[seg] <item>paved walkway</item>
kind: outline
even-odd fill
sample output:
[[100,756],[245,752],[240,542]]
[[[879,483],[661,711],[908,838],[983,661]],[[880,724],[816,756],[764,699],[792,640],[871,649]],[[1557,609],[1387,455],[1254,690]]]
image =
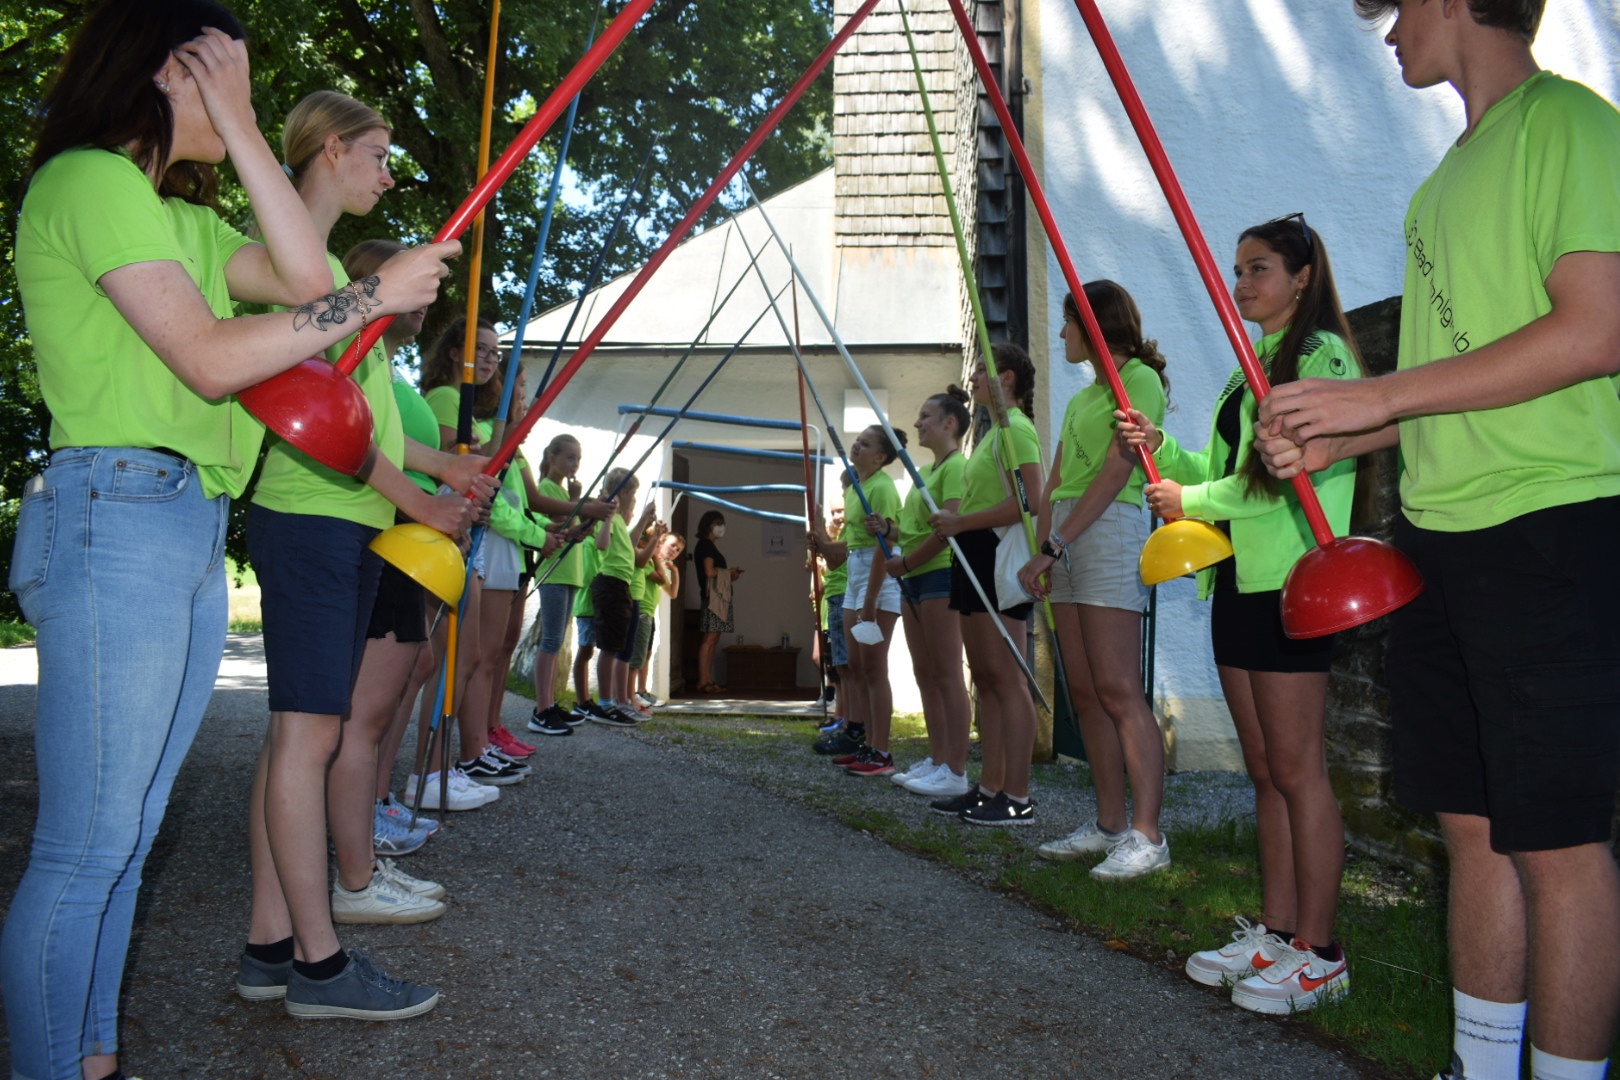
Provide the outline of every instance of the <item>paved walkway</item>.
[[[591,1078],[1122,1077],[1332,1078],[1379,1075],[1314,1044],[1289,1025],[1253,1017],[1165,971],[1066,931],[1019,903],[792,804],[687,762],[618,730],[587,726],[574,737],[545,742],[532,780],[480,812],[452,815],[443,834],[407,863],[410,872],[447,883],[453,907],[441,921],[418,927],[347,927],[342,935],[395,973],[438,985],[444,1000],[431,1015],[398,1024],[305,1023],[233,995],[234,962],[244,935],[248,895],[244,799],[267,708],[257,637],[233,636],[207,722],[182,774],[147,873],[125,988],[125,1071],[151,1079],[177,1077],[368,1079],[418,1071],[459,1078]],[[0,784],[0,898],[8,898],[22,869],[34,807],[32,649],[0,650],[0,753],[10,765]],[[509,696],[507,722],[516,730],[526,706]],[[0,1042],[0,1076],[10,1071]]]

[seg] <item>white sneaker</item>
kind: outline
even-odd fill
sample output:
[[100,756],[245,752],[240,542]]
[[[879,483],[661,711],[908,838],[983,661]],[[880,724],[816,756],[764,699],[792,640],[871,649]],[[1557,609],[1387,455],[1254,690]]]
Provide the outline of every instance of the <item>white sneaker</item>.
[[420,897],[436,900],[445,900],[448,891],[438,883],[417,878],[406,873],[398,868],[394,860],[389,858],[378,858],[374,863],[374,872],[395,886]]
[[448,908],[442,901],[414,894],[398,886],[380,873],[375,873],[365,889],[352,892],[335,883],[332,891],[331,908],[333,922],[340,924],[412,924],[430,921],[443,915]]
[[1184,970],[1193,981],[1210,986],[1230,985],[1273,966],[1288,949],[1288,945],[1269,931],[1262,921],[1252,924],[1240,916],[1235,919],[1239,929],[1233,932],[1231,941],[1217,949],[1196,952],[1189,957]]
[[889,779],[895,784],[903,786],[907,779],[919,779],[933,773],[939,767],[930,756],[920,760],[902,772],[898,771],[889,775]]
[[[439,801],[440,775],[437,771],[430,773],[421,785],[421,809],[460,811],[477,809],[499,798],[499,792],[497,788],[474,784],[458,769],[452,769],[449,774],[448,787],[448,807],[441,807]],[[406,803],[415,804],[417,797],[419,778],[413,773],[408,780],[405,791]]]
[[[411,809],[396,799],[391,791],[381,805],[381,812],[400,824],[408,824],[411,818]],[[424,817],[418,814],[415,823],[416,828],[426,828],[430,835],[437,833],[441,825],[437,820]]]
[[1350,990],[1347,962],[1341,947],[1339,961],[1329,961],[1321,957],[1301,940],[1286,946],[1276,962],[1265,969],[1237,983],[1232,992],[1232,1003],[1248,1010],[1273,1015],[1286,1015],[1311,1009],[1347,996]]
[[1090,876],[1096,879],[1118,881],[1135,879],[1167,868],[1172,864],[1166,838],[1156,844],[1149,841],[1143,833],[1133,828],[1127,834],[1125,838],[1111,847],[1106,859],[1090,870]]
[[1102,830],[1094,820],[1082,825],[1065,837],[1042,844],[1037,849],[1037,854],[1044,859],[1061,862],[1076,860],[1084,855],[1103,853],[1126,839],[1128,832],[1114,833]]
[[973,787],[964,774],[955,774],[948,764],[941,763],[932,773],[909,780],[901,786],[911,793],[937,799],[954,797],[967,794]]

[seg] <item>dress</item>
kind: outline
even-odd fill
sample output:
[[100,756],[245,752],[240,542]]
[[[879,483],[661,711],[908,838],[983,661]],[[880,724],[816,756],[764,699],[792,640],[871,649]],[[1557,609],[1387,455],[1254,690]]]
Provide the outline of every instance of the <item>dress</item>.
[[734,609],[728,592],[723,598],[724,617],[711,610],[711,580],[704,573],[704,559],[712,559],[714,568],[722,572],[728,568],[725,559],[711,539],[704,537],[695,544],[693,559],[694,572],[699,582],[701,609],[699,628],[702,633],[734,633]]

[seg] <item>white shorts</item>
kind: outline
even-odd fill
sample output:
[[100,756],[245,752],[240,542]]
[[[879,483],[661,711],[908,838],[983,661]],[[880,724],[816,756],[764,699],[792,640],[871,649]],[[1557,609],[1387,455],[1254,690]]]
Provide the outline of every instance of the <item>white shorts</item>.
[[484,585],[485,590],[506,591],[516,590],[524,567],[522,554],[518,544],[490,530],[484,536],[481,547],[484,554]]
[[[844,610],[847,620],[859,615],[864,608],[867,592],[867,582],[875,557],[881,557],[881,549],[874,545],[851,551],[847,561],[847,585],[844,597]],[[877,598],[877,610],[897,614],[901,611],[901,593],[898,580],[885,574]],[[881,566],[878,572],[883,573]]]
[[[1149,534],[1149,517],[1146,508],[1113,501],[1092,524],[1069,546],[1067,562],[1060,558],[1049,571],[1051,586],[1050,600],[1054,603],[1080,604],[1139,612],[1146,611],[1149,591],[1142,583],[1139,570],[1140,554]],[[1053,515],[1054,526],[1063,521],[1076,505],[1078,499],[1062,499],[1055,504]]]

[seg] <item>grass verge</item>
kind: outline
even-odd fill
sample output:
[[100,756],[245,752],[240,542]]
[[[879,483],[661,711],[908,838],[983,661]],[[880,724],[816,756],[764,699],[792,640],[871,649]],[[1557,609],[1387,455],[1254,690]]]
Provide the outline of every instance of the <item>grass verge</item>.
[[0,648],[33,642],[36,636],[35,628],[25,622],[18,620],[0,620]]
[[[1088,861],[1054,865],[1035,856],[1035,845],[1072,827],[1089,801],[1089,772],[1084,766],[1036,765],[1033,792],[1048,812],[1029,830],[976,830],[927,812],[921,800],[880,781],[850,779],[807,750],[813,729],[802,721],[764,718],[667,715],[636,731],[637,738],[659,742],[905,850],[1026,900],[1081,933],[1179,973],[1189,953],[1227,941],[1238,914],[1252,918],[1261,906],[1252,813],[1190,825],[1175,823],[1183,777],[1172,777],[1166,796],[1166,819],[1175,861],[1169,870],[1125,885],[1091,880]],[[1348,858],[1337,928],[1351,961],[1352,994],[1335,1005],[1280,1020],[1401,1075],[1429,1075],[1450,1056],[1451,1026],[1443,906],[1433,885],[1368,859]],[[919,717],[897,718],[892,748],[902,763],[927,753]],[[1242,778],[1222,778],[1220,782],[1244,786]]]

